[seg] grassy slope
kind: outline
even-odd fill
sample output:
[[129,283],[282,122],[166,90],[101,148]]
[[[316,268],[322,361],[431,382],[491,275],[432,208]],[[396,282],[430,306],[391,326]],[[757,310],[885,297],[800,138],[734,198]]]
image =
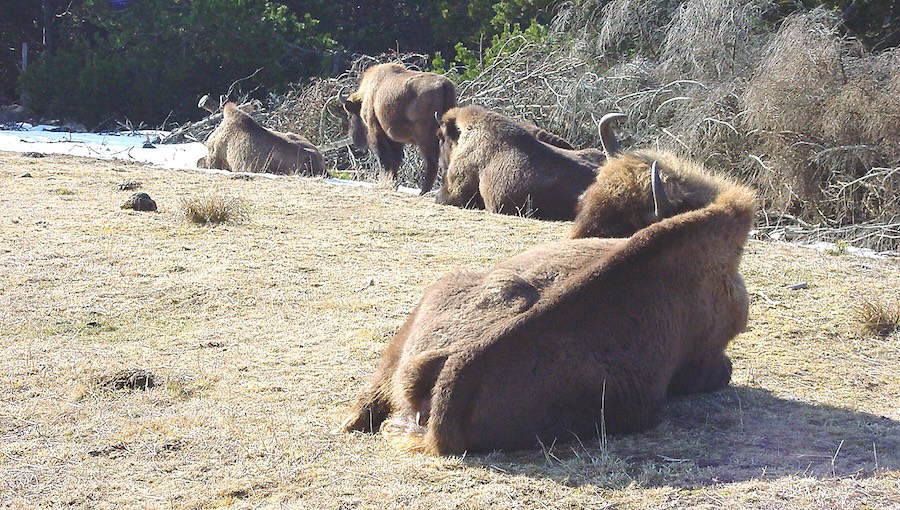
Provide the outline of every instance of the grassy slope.
[[[867,296],[900,299],[900,262],[828,255],[801,248],[751,242],[742,267],[752,296],[750,328],[733,342],[734,385],[723,392],[676,401],[665,408],[660,426],[645,434],[610,438],[605,447],[591,437],[537,451],[437,459],[396,451],[382,437],[333,433],[347,405],[373,369],[383,347],[430,282],[454,266],[485,267],[534,245],[564,237],[568,224],[535,221],[438,206],[426,199],[380,190],[333,186],[301,178],[237,180],[194,172],[169,171],[122,163],[60,157],[33,159],[0,152],[0,507],[183,508],[285,506],[303,508],[659,508],[663,507],[856,508],[900,506],[900,332],[886,338],[862,335],[853,319],[853,306]],[[212,191],[247,201],[250,215],[247,223],[210,228],[190,224],[179,217],[179,199]],[[152,370],[161,384],[147,391],[107,390],[100,383],[129,368]],[[160,206],[159,214],[120,210],[130,192],[117,190],[117,182],[137,179]],[[786,285],[808,281],[807,290],[787,290]]]

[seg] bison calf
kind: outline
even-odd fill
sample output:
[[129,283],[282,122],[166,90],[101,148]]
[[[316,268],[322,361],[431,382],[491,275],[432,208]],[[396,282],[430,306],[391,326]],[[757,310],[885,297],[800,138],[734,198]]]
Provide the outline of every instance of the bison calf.
[[224,108],[222,122],[210,135],[206,143],[209,153],[208,157],[198,160],[198,167],[213,168],[241,172],[260,172],[280,174],[290,174],[317,175],[325,173],[324,157],[312,143],[304,137],[293,133],[283,133],[267,129],[256,122],[252,117],[238,109],[235,104],[228,102]]
[[[451,110],[444,114],[438,133],[440,141],[440,165],[443,183],[436,196],[437,203],[462,207],[483,208],[496,213],[529,215],[541,219],[570,220],[575,217],[578,198],[595,179],[595,171],[605,158],[601,151],[594,149],[575,151],[561,138],[529,124],[524,124],[475,104]],[[608,122],[618,116],[607,116],[601,123],[601,132],[609,133]]]
[[420,182],[420,193],[424,194],[431,190],[437,174],[438,160],[437,118],[451,108],[455,107],[457,98],[455,85],[444,76],[431,73],[408,70],[402,64],[380,64],[367,69],[363,74],[358,90],[342,100],[349,119],[349,134],[356,148],[368,147],[375,152],[381,164],[395,181],[403,159],[403,146],[407,143],[416,144],[424,161],[424,172]]
[[[626,239],[575,239],[541,245],[484,271],[463,270],[450,273],[431,286],[384,353],[371,380],[349,412],[343,429],[391,433],[408,447],[436,455],[523,448],[554,441],[594,435],[600,430],[616,433],[639,431],[653,424],[655,414],[667,396],[721,389],[730,382],[731,364],[724,351],[730,340],[746,327],[749,298],[737,267],[754,217],[756,197],[746,188],[725,184],[705,207],[662,219]],[[666,210],[666,197],[656,177],[658,210]]]

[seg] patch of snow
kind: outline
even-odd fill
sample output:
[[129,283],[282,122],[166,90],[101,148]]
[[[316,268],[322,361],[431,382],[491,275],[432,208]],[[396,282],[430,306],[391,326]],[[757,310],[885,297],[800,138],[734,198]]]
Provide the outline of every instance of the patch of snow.
[[76,133],[51,131],[55,127],[42,125],[32,126],[24,123],[21,130],[11,131],[0,131],[0,150],[16,152],[35,152],[47,154],[60,154],[107,159],[118,159],[141,162],[164,168],[195,169],[197,160],[207,155],[205,144],[197,142],[178,144],[157,144],[158,140],[167,133],[163,131],[153,130],[142,130],[118,133]]
[[802,245],[821,252],[838,254],[845,253],[861,257],[870,258],[883,258],[900,256],[897,252],[889,251],[879,252],[871,249],[859,248],[847,245],[839,245],[835,243],[820,241]]
[[[175,144],[159,144],[158,141],[169,132],[156,130],[141,130],[113,133],[79,133],[52,131],[58,127],[43,125],[20,124],[18,130],[0,130],[0,151],[21,152],[34,152],[46,154],[60,154],[111,160],[116,159],[146,163],[161,168],[198,170],[207,173],[226,175],[249,175],[272,179],[285,177],[280,175],[258,173],[246,174],[217,169],[197,168],[197,160],[208,154],[205,144],[198,142]],[[347,180],[330,177],[323,180],[330,184],[369,187],[375,187],[374,183]],[[397,191],[418,196],[419,189],[399,186]],[[153,148],[144,148],[149,143]]]

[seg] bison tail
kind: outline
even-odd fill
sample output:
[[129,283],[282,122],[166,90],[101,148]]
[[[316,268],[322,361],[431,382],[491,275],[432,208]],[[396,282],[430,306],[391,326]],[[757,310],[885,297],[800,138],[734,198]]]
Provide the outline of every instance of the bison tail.
[[[443,87],[444,97],[444,112],[456,107],[457,105],[457,91],[455,85],[452,84],[452,82],[445,82]],[[437,122],[440,122],[439,118]]]

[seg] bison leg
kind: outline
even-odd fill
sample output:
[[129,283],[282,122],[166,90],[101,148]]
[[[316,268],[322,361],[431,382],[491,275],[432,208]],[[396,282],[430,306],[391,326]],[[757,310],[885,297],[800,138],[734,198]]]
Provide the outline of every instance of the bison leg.
[[375,151],[379,161],[386,171],[390,173],[392,179],[396,182],[399,169],[403,160],[403,144],[389,139],[385,135],[377,137],[375,145]]
[[424,172],[420,182],[420,195],[423,195],[431,191],[435,181],[438,169],[438,164],[440,147],[438,139],[434,138],[433,140],[429,140],[426,144],[419,146],[420,152],[424,161]]
[[417,315],[418,307],[410,316],[394,337],[382,355],[374,374],[366,387],[354,403],[342,425],[343,431],[353,431],[376,432],[394,409],[391,401],[392,387],[403,347],[409,335],[413,323]]
[[717,358],[692,361],[682,366],[674,375],[669,385],[667,392],[669,396],[679,396],[702,392],[716,391],[727,386],[730,381],[732,366],[728,357],[723,354]]

